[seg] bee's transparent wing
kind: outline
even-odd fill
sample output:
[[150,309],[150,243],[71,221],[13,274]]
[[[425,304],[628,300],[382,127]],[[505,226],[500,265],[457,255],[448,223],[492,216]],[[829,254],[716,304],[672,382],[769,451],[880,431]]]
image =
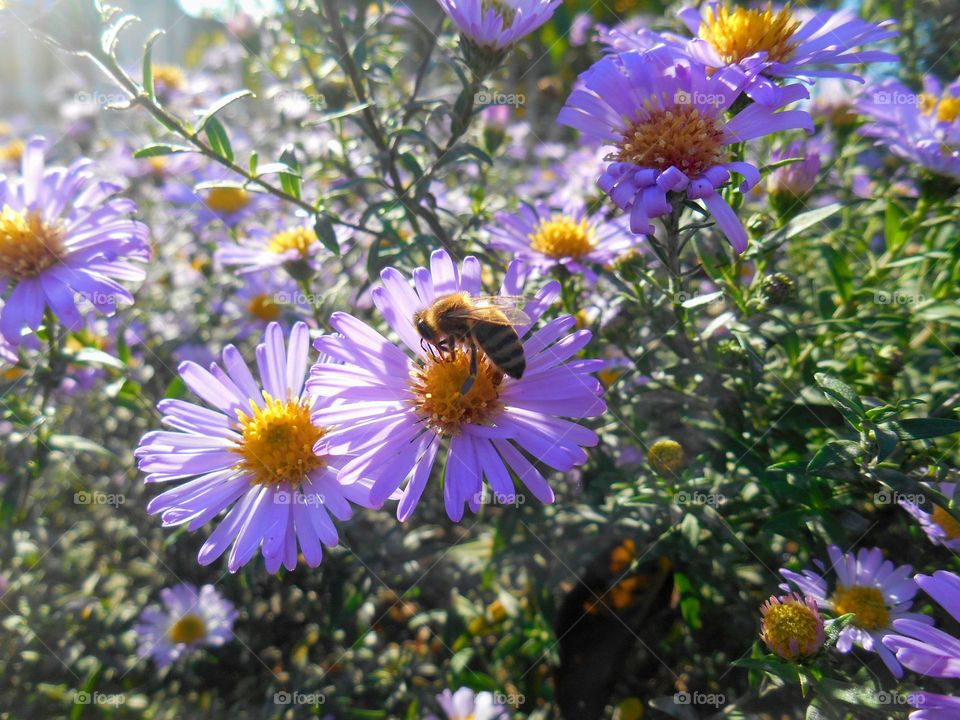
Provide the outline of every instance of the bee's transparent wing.
[[488,295],[484,296],[471,296],[472,307],[456,311],[452,314],[458,317],[469,318],[495,324],[516,326],[530,323],[530,317],[519,307],[527,302],[528,298],[521,296],[497,295]]

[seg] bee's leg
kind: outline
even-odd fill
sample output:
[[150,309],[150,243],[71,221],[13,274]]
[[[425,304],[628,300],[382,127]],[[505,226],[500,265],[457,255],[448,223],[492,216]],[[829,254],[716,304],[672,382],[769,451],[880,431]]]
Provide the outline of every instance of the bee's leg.
[[465,380],[460,390],[460,395],[466,395],[472,387],[476,378],[478,370],[478,352],[476,343],[474,341],[471,345],[471,350],[470,367],[468,376]]

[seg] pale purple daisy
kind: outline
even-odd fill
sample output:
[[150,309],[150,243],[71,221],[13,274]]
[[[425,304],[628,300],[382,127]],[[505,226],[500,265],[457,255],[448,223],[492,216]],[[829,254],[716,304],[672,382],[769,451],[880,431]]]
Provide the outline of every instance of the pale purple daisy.
[[[948,95],[934,96],[915,92],[895,80],[887,80],[864,91],[856,105],[857,110],[871,120],[858,130],[903,160],[917,165],[935,175],[946,177],[960,183],[960,99]],[[924,84],[929,88],[934,88],[931,79],[927,78]]]
[[[644,52],[630,52],[602,58],[583,74],[557,120],[613,147],[606,172],[599,178],[599,185],[621,209],[630,212],[630,230],[641,235],[654,233],[649,219],[671,213],[676,202],[683,198],[702,201],[737,252],[747,249],[747,234],[736,215],[718,191],[736,172],[745,178],[739,189],[745,193],[760,181],[759,169],[747,162],[732,160],[727,146],[785,130],[801,128],[813,133],[812,121],[806,112],[791,110],[776,112],[774,106],[751,104],[728,120],[725,115],[739,96],[749,77],[733,65],[711,74],[699,63],[675,62],[670,52],[662,48]],[[778,107],[807,96],[807,92],[799,83],[778,89]]]
[[[883,640],[885,646],[896,653],[897,660],[909,669],[923,675],[941,678],[960,678],[960,639],[927,624],[909,619],[897,619],[892,624],[897,633],[886,636]],[[919,574],[914,578],[918,585],[960,623],[960,576],[947,571],[937,571],[931,576]]]
[[[691,58],[713,70],[737,65],[755,75],[747,92],[759,102],[768,102],[776,90],[775,79],[796,78],[809,81],[818,77],[843,78],[862,82],[860,76],[847,70],[847,66],[877,62],[897,62],[896,54],[877,50],[862,50],[862,46],[896,37],[892,19],[876,24],[865,21],[849,10],[795,11],[789,4],[776,8],[770,3],[749,8],[726,2],[708,2],[702,8],[688,7],[678,13],[694,38],[685,43],[684,50]],[[679,38],[666,36],[665,41],[675,43]]]
[[[930,512],[923,510],[920,505],[905,498],[898,498],[898,504],[916,519],[931,542],[945,547],[955,552],[960,551],[960,525],[948,511],[934,503]],[[947,498],[953,498],[957,490],[957,483],[945,482],[937,485],[937,490]]]
[[213,585],[207,584],[199,588],[187,582],[161,591],[162,607],[148,607],[141,612],[136,630],[138,637],[138,656],[142,658],[152,657],[158,668],[164,669],[180,658],[193,653],[204,647],[219,647],[233,638],[232,629],[237,616],[234,605],[220,595]]
[[601,210],[593,213],[581,202],[572,202],[556,210],[544,202],[539,201],[532,205],[522,205],[516,213],[498,213],[487,229],[491,237],[489,244],[492,248],[505,251],[542,273],[560,265],[573,273],[583,274],[591,283],[596,277],[590,266],[608,264],[635,245],[638,238],[631,233],[622,220],[607,220]]
[[[831,563],[828,569],[818,560],[813,561],[820,572],[806,569],[799,573],[781,568],[781,575],[803,593],[813,598],[819,607],[839,616],[852,612],[853,619],[840,633],[836,647],[842,653],[850,652],[854,645],[878,654],[893,675],[899,679],[904,672],[893,653],[884,646],[882,640],[891,633],[892,623],[903,618],[930,623],[928,616],[908,612],[918,588],[911,575],[912,569],[909,565],[896,566],[884,558],[880,548],[862,549],[857,553],[842,553],[839,547],[832,545],[827,549]],[[831,570],[837,574],[832,593],[828,591],[829,584],[825,577]],[[786,583],[780,587],[787,591],[792,588]],[[827,620],[825,626],[830,627],[836,620]]]
[[[249,273],[291,264],[306,263],[311,266],[318,254],[328,253],[319,240],[310,220],[302,217],[287,223],[279,218],[272,230],[262,227],[252,228],[238,243],[226,238],[215,252],[215,261],[226,267],[236,267],[238,274]],[[341,246],[352,234],[348,227],[338,225],[336,232]]]
[[[517,327],[523,343],[526,367],[520,379],[509,378],[480,352],[475,380],[467,392],[462,393],[469,371],[471,353],[462,346],[441,355],[420,338],[413,317],[439,298],[462,292],[474,297],[481,292],[481,265],[475,257],[466,257],[460,269],[445,251],[435,251],[429,268],[415,269],[412,283],[396,269],[388,268],[381,273],[383,284],[371,291],[376,306],[406,348],[406,352],[361,321],[344,313],[334,313],[329,323],[341,335],[320,337],[314,347],[343,364],[317,363],[312,370],[307,389],[333,402],[317,412],[318,423],[337,426],[318,443],[318,452],[354,454],[340,472],[341,482],[372,481],[371,501],[379,505],[413,476],[403,489],[396,516],[402,521],[409,519],[423,492],[436,460],[445,466],[443,492],[447,513],[454,522],[463,518],[465,504],[475,513],[484,501],[484,476],[495,497],[514,498],[517,494],[511,472],[541,503],[554,501],[554,491],[530,458],[564,472],[587,461],[583,447],[598,443],[595,432],[563,417],[594,418],[605,410],[601,385],[590,373],[603,369],[603,360],[572,359],[592,338],[589,330],[574,331],[575,319],[567,315],[551,321],[534,332],[531,328],[560,294],[557,281],[548,282],[523,308],[531,324]],[[523,264],[515,260],[508,269],[500,292],[508,296],[522,295],[525,280]]]
[[501,50],[508,49],[519,40],[536,30],[550,19],[557,7],[561,4],[561,0],[500,0],[494,3],[487,0],[438,0],[440,5],[457,26],[463,35],[480,47]]
[[0,296],[12,287],[0,314],[0,331],[10,345],[20,344],[23,329],[37,330],[48,307],[66,328],[80,328],[83,320],[75,298],[79,295],[100,312],[111,314],[120,305],[133,304],[133,296],[120,282],[140,283],[146,274],[138,264],[150,258],[147,227],[131,218],[137,208],[132,201],[114,196],[121,186],[95,179],[87,159],[78,160],[66,168],[45,166],[44,138],[34,137],[27,143],[22,160],[21,177],[0,177]]
[[[454,692],[445,690],[437,696],[437,701],[445,715],[446,720],[507,720],[510,716],[508,707],[497,700],[492,693],[485,691],[477,693],[469,688],[463,687]],[[440,720],[436,715],[429,715],[427,720]]]
[[366,504],[368,489],[361,481],[346,486],[337,481],[337,468],[332,459],[314,452],[314,446],[327,430],[310,419],[318,401],[302,392],[310,355],[308,327],[303,323],[294,324],[286,349],[280,325],[271,322],[255,352],[261,383],[257,383],[237,349],[230,344],[223,350],[223,369],[213,362],[208,370],[189,360],[178,366],[184,383],[214,409],[175,399],[164,399],[158,405],[170,430],[147,432],[135,453],[148,483],[177,481],[178,485],[153,499],[146,508],[150,514],[160,514],[164,526],[186,525],[193,532],[226,509],[231,508],[200,549],[198,563],[208,566],[232,545],[227,564],[233,573],[261,551],[268,571],[274,573],[283,565],[290,571],[298,565],[298,545],[308,566],[315,567],[322,561],[322,546],[335,547],[340,539],[329,514],[344,522],[352,516],[351,503]]
[[960,697],[947,696],[923,691],[915,691],[908,694],[907,698],[910,705],[919,709],[909,714],[909,720],[957,720],[960,716]]

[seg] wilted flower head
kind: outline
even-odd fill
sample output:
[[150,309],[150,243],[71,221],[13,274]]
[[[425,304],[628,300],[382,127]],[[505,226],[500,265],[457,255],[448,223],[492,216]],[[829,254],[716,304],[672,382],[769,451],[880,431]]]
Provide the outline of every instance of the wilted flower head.
[[675,476],[683,467],[685,461],[683,447],[677,441],[670,439],[662,439],[653,443],[648,452],[648,459],[651,466],[657,473],[667,476]]
[[777,106],[752,104],[728,120],[724,117],[749,79],[736,65],[709,74],[703,65],[675,60],[668,50],[661,48],[645,52],[629,52],[601,59],[583,74],[557,120],[614,147],[608,158],[612,161],[598,183],[621,209],[630,212],[630,228],[634,233],[652,234],[651,218],[671,213],[673,205],[667,195],[674,192],[692,200],[702,200],[724,234],[739,253],[747,248],[747,233],[718,189],[730,181],[732,172],[745,177],[740,189],[744,193],[760,181],[760,171],[750,163],[732,160],[727,146],[783,130],[801,128],[814,131],[808,113],[792,110],[777,112],[775,108],[807,96],[806,90],[798,84],[779,89]]
[[456,24],[464,36],[481,48],[500,50],[507,49],[523,37],[533,32],[550,19],[562,0],[438,0],[441,6]]
[[762,623],[760,636],[768,648],[782,658],[789,660],[794,660],[815,654],[822,646],[825,638],[824,631],[824,621],[820,616],[816,602],[812,597],[795,594],[789,594],[778,597],[772,596],[761,608]]
[[232,630],[237,614],[233,604],[222,597],[213,585],[207,584],[198,589],[192,584],[184,583],[161,591],[162,608],[150,607],[142,610],[136,630],[138,637],[138,656],[143,657],[152,657],[158,668],[165,668],[181,657],[191,654],[204,647],[216,647],[224,644],[232,638]]
[[67,327],[75,330],[83,324],[74,296],[81,296],[100,312],[113,313],[118,305],[132,304],[133,296],[118,281],[139,283],[146,275],[137,263],[150,259],[146,226],[130,218],[137,208],[132,201],[114,196],[121,186],[94,179],[88,160],[78,160],[66,168],[45,166],[44,138],[34,137],[23,152],[21,177],[0,177],[0,295],[12,287],[0,316],[0,331],[10,344],[20,344],[22,330],[38,328],[46,307]]

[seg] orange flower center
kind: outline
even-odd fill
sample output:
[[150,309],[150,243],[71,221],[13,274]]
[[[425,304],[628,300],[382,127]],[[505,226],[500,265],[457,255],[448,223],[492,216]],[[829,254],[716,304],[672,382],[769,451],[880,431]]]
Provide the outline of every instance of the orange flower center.
[[484,424],[500,407],[499,398],[499,387],[504,375],[481,353],[478,359],[477,374],[472,386],[466,394],[461,394],[461,390],[469,375],[470,355],[469,350],[457,348],[452,355],[428,359],[425,366],[414,371],[411,377],[411,387],[415,398],[413,404],[420,413],[427,417],[432,425],[448,437],[458,435],[463,424]]
[[188,644],[196,642],[202,639],[206,636],[206,627],[203,619],[194,614],[186,614],[177,621],[169,630],[169,637],[175,643],[183,643]]
[[653,167],[662,171],[674,166],[689,176],[697,175],[721,159],[723,134],[715,118],[701,113],[693,104],[679,104],[672,107],[651,112],[648,118],[631,124],[618,146],[619,151],[615,156],[616,160],[646,167]]

